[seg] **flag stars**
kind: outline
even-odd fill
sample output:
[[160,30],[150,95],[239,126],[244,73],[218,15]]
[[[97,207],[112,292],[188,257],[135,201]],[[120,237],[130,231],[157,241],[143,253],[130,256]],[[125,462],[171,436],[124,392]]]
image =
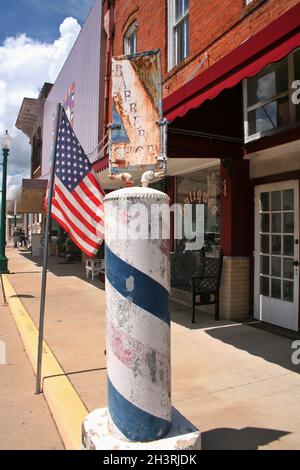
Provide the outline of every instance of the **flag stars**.
[[91,165],[82,148],[71,127],[68,126],[68,120],[64,117],[64,124],[61,122],[57,145],[56,162],[56,176],[58,178],[68,191],[73,191],[77,186],[87,175],[91,169]]

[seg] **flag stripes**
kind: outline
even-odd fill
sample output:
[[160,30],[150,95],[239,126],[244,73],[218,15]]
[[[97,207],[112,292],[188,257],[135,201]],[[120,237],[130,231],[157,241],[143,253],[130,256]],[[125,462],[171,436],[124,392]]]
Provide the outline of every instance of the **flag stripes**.
[[95,256],[104,238],[104,211],[103,204],[104,194],[102,189],[93,172],[92,166],[84,152],[69,122],[64,110],[62,110],[59,129],[57,138],[56,151],[55,179],[52,200],[51,216],[68,232],[71,238],[78,247],[89,256]]

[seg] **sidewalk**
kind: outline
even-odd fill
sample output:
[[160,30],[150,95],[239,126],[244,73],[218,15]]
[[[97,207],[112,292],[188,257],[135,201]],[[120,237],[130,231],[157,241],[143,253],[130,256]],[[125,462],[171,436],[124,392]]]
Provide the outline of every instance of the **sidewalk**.
[[[173,405],[203,432],[203,448],[208,449],[300,449],[300,367],[291,363],[291,339],[244,324],[224,321],[216,323],[208,316],[199,315],[198,322],[193,328],[190,323],[190,311],[174,305],[172,315],[172,391]],[[83,269],[80,264],[67,265],[59,264],[64,261],[50,258],[49,268],[45,328],[45,339],[89,411],[107,405],[106,391],[105,346],[105,294],[100,285],[100,281],[88,282],[84,277]],[[22,254],[15,250],[8,250],[9,266],[11,273],[8,278],[32,319],[38,321],[41,274],[41,259],[33,259],[27,254]],[[26,394],[31,393],[32,387],[26,386]]]
[[2,297],[0,297],[0,341],[4,341],[6,346],[6,364],[0,365],[0,408],[1,412],[0,427],[0,450],[42,450],[46,449],[53,450],[60,450],[64,448],[57,429],[43,395],[38,396],[34,395],[35,377],[13,319],[9,312],[8,308],[2,306]]

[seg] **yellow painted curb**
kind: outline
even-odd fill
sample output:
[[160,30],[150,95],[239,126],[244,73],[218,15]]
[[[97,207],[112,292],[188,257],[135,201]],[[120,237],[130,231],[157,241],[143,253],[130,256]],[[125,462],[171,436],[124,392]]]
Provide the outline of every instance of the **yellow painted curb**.
[[[89,412],[82,401],[52,352],[44,340],[43,347],[43,361],[42,374],[43,392],[67,450],[78,450],[82,448],[81,435],[82,422]],[[38,330],[16,293],[7,276],[3,276],[5,290],[10,310],[13,316],[22,339],[27,353],[33,368],[36,374],[37,353],[38,345]]]

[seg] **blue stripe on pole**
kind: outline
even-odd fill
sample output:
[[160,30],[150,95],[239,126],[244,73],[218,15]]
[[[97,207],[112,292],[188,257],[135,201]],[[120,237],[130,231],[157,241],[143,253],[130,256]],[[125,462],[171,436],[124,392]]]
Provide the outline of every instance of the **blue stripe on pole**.
[[[148,312],[170,325],[170,303],[168,291],[160,284],[148,276],[122,260],[113,253],[106,244],[105,249],[105,253],[106,275],[109,282],[123,297],[131,299],[133,303]],[[134,287],[132,292],[127,290],[126,281],[132,276],[134,279]]]
[[171,422],[152,415],[138,408],[127,400],[118,392],[109,379],[108,380],[108,399],[110,415],[115,425],[128,440],[135,442],[147,442],[159,439],[166,435],[170,429],[171,425]]

